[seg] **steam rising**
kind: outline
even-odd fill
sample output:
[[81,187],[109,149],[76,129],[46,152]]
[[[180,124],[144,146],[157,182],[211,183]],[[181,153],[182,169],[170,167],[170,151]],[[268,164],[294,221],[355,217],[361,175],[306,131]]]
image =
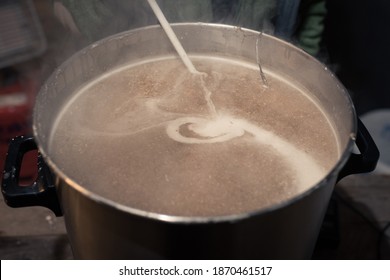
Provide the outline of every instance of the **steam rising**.
[[[46,59],[47,63],[45,72],[50,73],[67,58],[77,51],[86,46],[101,39],[120,32],[150,25],[156,25],[158,22],[146,0],[117,1],[54,1],[53,7],[55,20],[53,30],[49,32],[50,50]],[[170,23],[185,22],[206,22],[221,23],[243,27],[272,34],[274,29],[273,20],[277,14],[277,1],[271,0],[222,0],[188,1],[166,0],[156,0]],[[65,30],[60,28],[59,22]]]

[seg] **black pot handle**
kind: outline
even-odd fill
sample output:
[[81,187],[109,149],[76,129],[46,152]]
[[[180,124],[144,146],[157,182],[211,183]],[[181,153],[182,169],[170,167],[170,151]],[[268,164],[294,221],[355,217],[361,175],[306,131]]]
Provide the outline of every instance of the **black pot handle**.
[[353,174],[370,172],[374,170],[378,161],[379,157],[379,151],[377,147],[370,134],[360,119],[358,117],[358,131],[356,137],[356,145],[361,153],[359,154],[352,153],[346,164],[340,172],[338,176],[338,181],[347,176]]
[[62,216],[62,212],[53,181],[52,175],[48,167],[39,153],[38,156],[38,178],[29,186],[19,186],[19,178],[22,161],[25,154],[30,151],[38,149],[33,137],[19,136],[11,140],[6,158],[2,181],[1,191],[8,206],[13,207],[40,206],[46,207],[53,211],[56,216]]

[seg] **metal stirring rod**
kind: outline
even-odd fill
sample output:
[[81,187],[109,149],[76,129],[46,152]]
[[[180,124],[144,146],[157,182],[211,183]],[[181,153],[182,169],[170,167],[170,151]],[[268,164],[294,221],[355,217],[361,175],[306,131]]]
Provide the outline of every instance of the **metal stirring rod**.
[[148,2],[154,13],[172,44],[183,62],[189,71],[194,74],[201,74],[196,69],[192,63],[188,56],[177,37],[160,8],[155,0],[148,0]]

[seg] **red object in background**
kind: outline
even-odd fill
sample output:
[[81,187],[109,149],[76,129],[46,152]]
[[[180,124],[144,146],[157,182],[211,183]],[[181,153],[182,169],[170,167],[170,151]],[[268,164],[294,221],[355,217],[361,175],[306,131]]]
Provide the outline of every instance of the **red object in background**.
[[[9,141],[16,136],[23,135],[31,135],[32,131],[31,120],[31,115],[36,89],[33,82],[26,79],[26,78],[23,79],[14,71],[10,80],[9,76],[6,80],[3,74],[0,83],[0,173],[1,175],[4,168],[4,163],[8,148]],[[27,184],[35,179],[37,171],[37,158],[36,153],[31,152],[26,155],[23,161],[22,168],[20,175],[20,185]]]

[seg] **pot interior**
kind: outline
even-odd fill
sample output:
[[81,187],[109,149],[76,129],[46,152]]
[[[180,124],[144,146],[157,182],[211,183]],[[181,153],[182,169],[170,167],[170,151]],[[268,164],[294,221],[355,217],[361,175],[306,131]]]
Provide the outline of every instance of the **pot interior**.
[[[191,75],[176,56],[158,26],[114,36],[89,47],[72,58],[54,74],[43,89],[37,101],[34,123],[35,133],[41,148],[55,171],[91,192],[116,203],[148,212],[177,216],[202,217],[235,215],[269,208],[300,195],[323,180],[340,160],[347,147],[353,128],[353,108],[343,89],[334,77],[316,61],[301,51],[277,39],[250,31],[215,25],[177,25],[175,31],[182,35],[184,47],[188,50],[195,67],[205,75]],[[260,77],[258,59],[269,83],[266,87]],[[41,111],[45,104],[53,103],[52,110]],[[50,113],[52,122],[42,121]],[[55,93],[47,100],[48,90]],[[161,49],[156,47],[156,41],[160,42]],[[257,58],[256,43],[260,46]]]

